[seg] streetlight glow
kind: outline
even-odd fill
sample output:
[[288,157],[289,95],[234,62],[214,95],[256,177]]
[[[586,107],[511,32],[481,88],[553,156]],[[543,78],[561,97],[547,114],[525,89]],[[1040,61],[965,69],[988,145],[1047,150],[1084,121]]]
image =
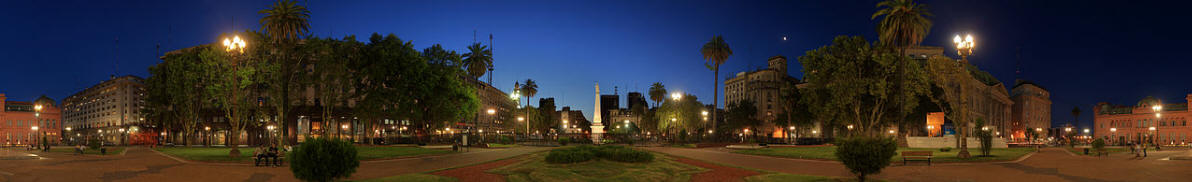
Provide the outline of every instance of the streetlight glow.
[[487,110],[487,114],[492,115],[496,113],[495,109],[491,109],[491,108]]
[[672,99],[676,101],[680,100],[682,96],[682,94],[678,92],[673,92],[671,95]]

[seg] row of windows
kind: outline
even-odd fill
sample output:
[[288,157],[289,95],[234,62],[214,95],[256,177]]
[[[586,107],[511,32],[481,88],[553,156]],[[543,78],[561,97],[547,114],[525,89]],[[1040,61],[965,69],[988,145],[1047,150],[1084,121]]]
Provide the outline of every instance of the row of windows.
[[[7,125],[5,125],[11,127],[32,126],[37,126],[47,128],[56,128],[58,127],[57,120],[51,119],[42,119],[38,121],[30,120],[7,120]],[[37,122],[36,124],[33,122]]]

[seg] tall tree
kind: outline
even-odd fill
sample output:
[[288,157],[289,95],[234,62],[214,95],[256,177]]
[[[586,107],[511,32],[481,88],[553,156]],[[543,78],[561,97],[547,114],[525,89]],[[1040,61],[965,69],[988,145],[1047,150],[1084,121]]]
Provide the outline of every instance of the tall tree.
[[657,107],[662,103],[665,98],[666,100],[667,91],[664,85],[658,82],[654,82],[649,89],[648,93],[651,100],[655,102],[655,107]]
[[[731,103],[726,106],[725,117],[730,122],[726,122],[725,128],[720,130],[729,133],[739,131],[746,135],[753,134],[750,136],[756,137],[758,132],[757,128],[761,126],[761,120],[757,119],[758,109],[753,101],[747,99]],[[749,129],[753,132],[748,133],[744,133],[744,129]]]
[[[869,137],[880,137],[884,128],[891,125],[902,112],[909,111],[918,104],[917,96],[925,94],[928,86],[924,73],[917,63],[898,61],[897,55],[875,50],[863,37],[838,36],[832,44],[806,52],[799,60],[807,71],[804,80],[810,84],[809,91],[801,97],[808,100],[809,105],[819,106],[809,108],[818,120],[841,126],[848,124],[857,125],[853,132],[862,134]],[[900,73],[895,72],[896,68],[904,70]],[[894,80],[905,80],[900,82]]]
[[[718,35],[711,37],[713,38],[703,45],[700,51],[706,61],[705,66],[714,72],[714,99],[712,105],[713,111],[717,108],[719,92],[721,89],[719,86],[719,68],[733,53],[729,46],[720,35]],[[711,117],[713,128],[716,128],[717,112],[712,112]]]
[[[205,76],[213,80],[207,88],[207,95],[214,97],[213,104],[222,111],[229,127],[225,130],[228,142],[232,149],[228,155],[235,157],[239,156],[238,144],[239,138],[245,127],[256,123],[250,118],[257,106],[250,95],[254,88],[260,80],[256,80],[260,63],[257,59],[262,51],[250,44],[243,53],[239,53],[234,50],[226,52],[222,50],[207,49],[200,53],[200,58],[207,71]],[[247,32],[241,36],[246,42],[259,42],[261,34],[253,32]]]
[[669,134],[671,137],[675,137],[681,132],[690,132],[694,131],[699,127],[702,120],[700,113],[704,108],[703,104],[699,102],[696,96],[688,94],[677,100],[666,100],[658,107],[654,118],[657,122],[658,131]]
[[900,49],[899,56],[906,56],[906,49],[920,44],[929,32],[932,25],[932,21],[926,17],[933,16],[928,10],[926,4],[917,3],[913,0],[885,0],[876,5],[880,9],[872,15],[871,19],[875,19],[882,17],[878,24],[877,29],[881,46],[886,46]]
[[[526,79],[521,86],[520,90],[520,94],[526,98],[526,108],[529,110],[532,97],[536,95],[538,90],[537,91],[538,86],[534,80],[530,79]],[[528,123],[534,123],[530,120],[536,119],[534,114],[527,112],[526,121]]]
[[[1074,106],[1074,107],[1071,111],[1072,116],[1074,117],[1074,121],[1077,123],[1079,123],[1079,119],[1078,121],[1079,116],[1081,113],[1081,111],[1078,106]],[[1074,124],[1070,122],[1069,125],[1070,125]]]
[[[950,58],[939,56],[929,58],[926,66],[928,77],[939,89],[931,98],[945,115],[949,119],[953,121],[958,129],[957,140],[961,154],[967,154],[967,138],[969,133],[971,133],[969,125],[974,122],[970,114],[971,109],[968,103],[969,95],[967,88],[974,80],[968,69],[964,68],[964,64]],[[962,155],[963,158],[968,158]]]
[[475,43],[466,48],[470,51],[464,54],[464,62],[466,69],[466,73],[473,79],[477,79],[487,73],[488,69],[492,66],[493,62],[492,55],[492,50],[486,46],[479,43]]
[[309,25],[310,12],[305,6],[297,5],[297,1],[286,0],[282,0],[274,3],[269,9],[262,10],[257,13],[266,15],[260,19],[260,23],[265,34],[269,35],[270,39],[275,42],[286,42],[298,40],[303,36],[308,33]]
[[296,1],[282,0],[275,3],[268,8],[257,12],[264,15],[259,21],[264,32],[277,51],[272,60],[274,69],[263,71],[270,75],[266,84],[267,92],[270,97],[267,101],[276,113],[275,123],[282,125],[282,135],[289,137],[277,137],[279,145],[284,143],[285,138],[296,139],[297,122],[286,122],[289,111],[294,100],[290,98],[290,91],[301,89],[299,74],[305,67],[304,59],[293,57],[300,56],[290,54],[295,46],[295,43],[308,33],[310,12],[306,7],[298,5]]

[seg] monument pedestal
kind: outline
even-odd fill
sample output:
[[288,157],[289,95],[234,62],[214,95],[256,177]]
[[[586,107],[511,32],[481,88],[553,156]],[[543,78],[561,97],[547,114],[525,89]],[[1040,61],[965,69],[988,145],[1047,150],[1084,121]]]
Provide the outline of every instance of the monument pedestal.
[[592,125],[594,126],[590,126],[592,130],[591,134],[591,138],[593,142],[594,145],[598,145],[602,144],[602,136],[604,133],[604,129],[603,131],[604,126],[598,125]]

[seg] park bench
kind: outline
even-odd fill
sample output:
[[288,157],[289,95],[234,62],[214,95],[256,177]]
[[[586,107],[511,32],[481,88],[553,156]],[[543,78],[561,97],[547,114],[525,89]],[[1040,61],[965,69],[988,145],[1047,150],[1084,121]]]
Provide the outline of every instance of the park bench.
[[901,154],[905,166],[909,160],[923,161],[927,161],[929,166],[930,164],[931,166],[931,160],[933,156],[933,152],[931,151],[902,151]]

